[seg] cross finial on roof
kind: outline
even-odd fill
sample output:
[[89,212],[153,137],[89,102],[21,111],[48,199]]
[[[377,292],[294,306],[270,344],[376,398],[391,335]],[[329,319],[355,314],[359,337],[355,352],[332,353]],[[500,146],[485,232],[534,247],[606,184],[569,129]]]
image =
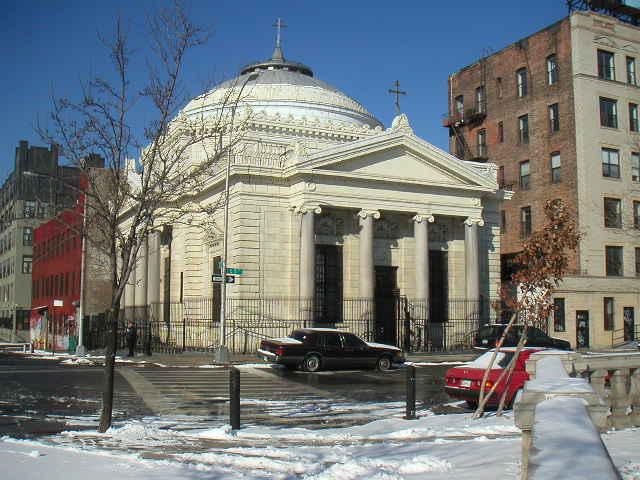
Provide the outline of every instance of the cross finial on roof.
[[395,89],[389,89],[388,92],[391,93],[395,94],[396,98],[395,106],[396,108],[396,112],[399,116],[400,112],[399,95],[405,95],[408,93],[405,91],[400,90],[400,83],[397,79],[394,83]]
[[280,48],[281,44],[281,29],[288,27],[284,23],[279,17],[273,25],[276,29],[276,48]]

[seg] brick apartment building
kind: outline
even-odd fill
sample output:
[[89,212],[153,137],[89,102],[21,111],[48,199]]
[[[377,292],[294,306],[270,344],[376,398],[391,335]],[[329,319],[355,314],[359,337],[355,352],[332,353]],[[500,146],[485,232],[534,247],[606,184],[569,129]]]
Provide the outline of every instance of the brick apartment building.
[[445,125],[450,130],[450,152],[466,160],[488,161],[498,165],[501,184],[514,192],[513,199],[504,203],[501,213],[501,258],[503,280],[509,280],[513,260],[527,237],[546,223],[542,208],[548,199],[562,199],[575,215],[579,231],[583,234],[578,251],[570,259],[571,272],[554,295],[557,312],[549,322],[549,333],[567,339],[576,347],[607,347],[637,337],[639,320],[635,320],[640,304],[640,150],[639,116],[640,92],[637,70],[640,59],[640,28],[608,15],[587,11],[575,11],[568,17],[489,56],[449,76],[449,111]]
[[59,165],[57,149],[38,146],[29,146],[27,141],[22,140],[16,149],[14,169],[5,181],[0,190],[0,339],[8,340],[15,338],[26,340],[29,336],[29,322],[31,303],[31,277],[33,257],[32,249],[34,230],[37,226],[53,217],[60,211],[76,205],[78,172],[74,167]]

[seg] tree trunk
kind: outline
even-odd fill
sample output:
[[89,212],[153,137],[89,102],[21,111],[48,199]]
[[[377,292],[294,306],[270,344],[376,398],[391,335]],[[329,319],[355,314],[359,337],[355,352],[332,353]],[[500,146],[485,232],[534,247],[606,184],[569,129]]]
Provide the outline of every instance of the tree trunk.
[[98,431],[102,433],[106,432],[111,427],[112,421],[114,386],[114,377],[115,357],[117,346],[117,316],[112,309],[109,311],[107,321],[109,325],[107,344],[105,350],[105,361],[103,381],[102,404],[101,416]]

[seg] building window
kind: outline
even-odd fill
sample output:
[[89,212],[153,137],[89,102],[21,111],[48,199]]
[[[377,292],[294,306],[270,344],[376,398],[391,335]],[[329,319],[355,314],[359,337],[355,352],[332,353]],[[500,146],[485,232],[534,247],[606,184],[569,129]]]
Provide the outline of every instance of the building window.
[[[503,210],[501,210],[500,225],[500,233],[504,234],[506,231],[506,212]],[[639,250],[640,250],[640,249],[636,249]]]
[[636,277],[640,277],[640,248],[636,247],[635,250],[635,273]]
[[616,178],[620,178],[619,155],[619,151],[614,149],[606,148],[602,148],[601,152],[602,164],[602,173],[603,177]]
[[604,321],[604,330],[610,331],[614,329],[614,297],[603,297]]
[[521,68],[516,72],[517,88],[517,96],[521,98],[528,94],[528,75],[527,68]]
[[547,57],[547,81],[548,85],[552,85],[557,83],[559,79],[559,73],[556,56],[557,55],[553,54]]
[[636,64],[635,58],[627,56],[626,58],[626,62],[627,82],[633,85],[637,85]]
[[520,163],[520,190],[526,190],[530,189],[530,161],[525,161]]
[[32,246],[33,242],[33,228],[29,227],[24,227],[23,230],[23,246]]
[[524,115],[518,118],[519,132],[519,141],[523,144],[528,143],[529,139],[529,132],[528,115]]
[[623,276],[623,247],[619,246],[606,246],[606,252],[605,250],[606,258],[606,276]]
[[604,226],[607,228],[622,228],[622,221],[621,200],[614,198],[608,198],[604,197]]
[[476,88],[476,92],[475,100],[476,102],[475,109],[477,113],[486,113],[486,102],[485,87],[481,86]]
[[497,77],[496,80],[496,90],[497,98],[502,98],[503,94],[503,86],[502,79],[501,77]]
[[463,95],[460,95],[455,98],[455,110],[456,120],[463,120],[464,118],[464,99]]
[[558,332],[562,332],[566,331],[565,318],[565,298],[554,298],[554,331]]
[[636,152],[632,152],[631,155],[631,165],[632,181],[636,182],[640,182],[640,153]]
[[482,129],[484,130],[479,130],[477,133],[477,151],[478,157],[482,158],[486,158],[487,154],[486,134],[486,130]]
[[531,207],[521,207],[521,238],[525,238],[530,236],[532,232],[532,226]]
[[34,218],[36,213],[36,202],[34,201],[24,201],[23,208],[23,216],[26,218]]
[[634,201],[633,204],[634,229],[640,229],[640,202],[638,201]]
[[600,97],[599,101],[600,105],[600,118],[601,126],[613,128],[618,128],[617,107],[617,101],[615,100],[603,97]]
[[551,154],[550,160],[551,168],[551,182],[555,184],[561,183],[561,157],[560,153],[556,152]]
[[550,126],[550,132],[556,132],[560,130],[559,119],[559,106],[556,102],[555,104],[549,105],[548,110]]
[[614,54],[611,52],[603,50],[597,50],[598,72],[598,77],[602,79],[609,80],[615,80],[615,69]]
[[25,274],[31,274],[32,270],[32,256],[30,255],[23,255],[22,260],[22,273]]
[[499,143],[503,143],[504,141],[504,128],[503,121],[499,121],[497,126],[498,128],[498,141]]
[[639,132],[638,105],[634,103],[629,103],[629,125],[630,131],[635,132]]

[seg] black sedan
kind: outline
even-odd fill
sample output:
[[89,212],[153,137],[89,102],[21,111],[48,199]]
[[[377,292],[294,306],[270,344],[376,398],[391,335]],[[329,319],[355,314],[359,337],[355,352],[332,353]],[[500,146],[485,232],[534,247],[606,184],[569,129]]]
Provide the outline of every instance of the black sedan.
[[366,342],[354,334],[336,329],[322,328],[307,328],[295,330],[287,337],[266,340],[262,340],[257,355],[265,361],[283,365],[293,369],[300,367],[306,371],[313,372],[323,369],[358,368],[377,368],[382,371],[390,370],[394,366],[404,363],[405,359],[404,353],[397,347],[390,345]]

